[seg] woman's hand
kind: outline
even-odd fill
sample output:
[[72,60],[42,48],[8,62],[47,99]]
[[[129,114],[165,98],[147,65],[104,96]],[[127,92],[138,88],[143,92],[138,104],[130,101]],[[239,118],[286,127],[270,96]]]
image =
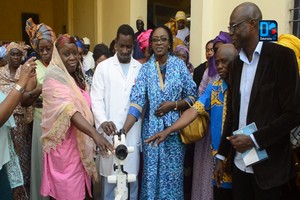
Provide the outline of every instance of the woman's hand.
[[114,151],[113,145],[105,138],[100,134],[98,133],[97,132],[93,138],[96,145],[99,149],[99,151],[103,158],[104,157],[108,157],[109,152],[113,153]]
[[35,76],[36,76],[36,63],[34,62],[36,58],[34,57],[33,57],[29,59],[21,66],[21,70],[20,77],[18,83],[20,85],[25,88],[25,87],[30,79],[31,78]]
[[107,122],[103,122],[101,125],[101,127],[105,133],[109,136],[115,133],[116,131],[117,133],[117,129],[115,124],[113,123],[115,122],[109,121],[105,121]]
[[223,161],[219,159],[217,159],[217,162],[213,173],[214,179],[218,188],[220,188],[222,184],[224,167],[223,165]]
[[161,117],[169,112],[169,111],[174,110],[174,109],[176,105],[176,103],[174,103],[176,102],[166,101],[160,104],[155,112],[155,114],[157,117]]
[[151,137],[145,140],[145,144],[146,142],[147,144],[155,142],[155,144],[157,147],[160,143],[164,141],[169,134],[167,130],[165,130],[160,132],[159,132],[154,135]]

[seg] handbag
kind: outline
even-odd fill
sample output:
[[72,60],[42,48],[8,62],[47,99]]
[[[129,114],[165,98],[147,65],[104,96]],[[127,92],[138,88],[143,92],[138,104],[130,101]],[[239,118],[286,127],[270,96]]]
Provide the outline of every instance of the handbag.
[[[198,115],[197,118],[184,128],[180,130],[180,135],[181,139],[184,144],[190,144],[202,139],[205,135],[207,131],[208,127],[208,120],[206,116],[204,115]],[[186,102],[188,103],[189,107],[193,107],[192,106],[187,100]]]

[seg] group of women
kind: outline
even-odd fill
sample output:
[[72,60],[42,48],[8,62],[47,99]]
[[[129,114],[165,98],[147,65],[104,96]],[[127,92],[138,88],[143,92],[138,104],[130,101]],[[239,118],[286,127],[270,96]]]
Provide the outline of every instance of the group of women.
[[[91,189],[91,179],[98,180],[94,159],[94,155],[96,146],[105,151],[113,151],[113,147],[93,126],[93,118],[90,107],[89,88],[85,80],[78,51],[80,47],[74,37],[65,34],[56,38],[54,31],[48,26],[44,24],[36,24],[29,18],[26,25],[26,30],[30,38],[31,46],[40,55],[39,59],[32,58],[21,65],[22,60],[25,56],[26,46],[15,43],[11,43],[7,48],[7,56],[8,64],[1,68],[1,91],[10,97],[10,93],[21,96],[14,100],[17,107],[13,112],[13,116],[17,126],[4,134],[1,129],[1,134],[6,136],[11,149],[17,156],[10,155],[10,160],[18,162],[21,183],[13,185],[11,180],[5,182],[7,188],[13,188],[14,199],[41,199],[40,194],[45,197],[49,196],[55,199],[83,199],[87,196],[92,196]],[[173,36],[169,28],[160,26],[148,33],[150,52],[150,56],[141,69],[130,96],[131,106],[124,127],[127,133],[144,110],[143,126],[141,131],[143,155],[143,178],[140,199],[184,199],[183,185],[185,146],[181,141],[179,131],[174,131],[164,138],[157,138],[157,141],[149,143],[152,136],[175,123],[180,118],[180,112],[190,107],[187,102],[193,103],[198,97],[196,85],[192,78],[193,66],[189,63],[188,50],[183,46],[177,46],[173,55]],[[3,161],[6,167],[1,169],[1,181],[10,177],[9,164]],[[18,85],[15,80],[26,80]],[[35,70],[28,72],[30,67]],[[29,126],[32,121],[34,126]],[[13,122],[11,117],[9,122]],[[32,155],[27,154],[32,151]]]
[[[67,34],[61,35],[57,38],[51,28],[44,24],[36,24],[29,18],[26,25],[26,30],[30,38],[31,46],[40,55],[39,60],[34,57],[21,64],[26,55],[27,45],[12,43],[6,48],[7,63],[0,68],[0,151],[0,196],[6,199],[41,199],[41,195],[55,199],[84,199],[88,196],[92,197],[91,184],[91,179],[98,180],[98,176],[94,159],[96,147],[100,148],[102,152],[114,152],[113,146],[94,127],[93,115],[90,106],[89,86],[86,81],[86,76],[82,70],[82,59],[80,59],[79,50],[82,46],[75,38]],[[143,52],[148,51],[147,46],[149,44],[149,57],[144,62],[130,96],[130,108],[123,128],[127,133],[139,117],[143,114],[143,124],[141,132],[143,159],[143,166],[140,199],[184,199],[183,183],[184,177],[184,160],[186,149],[180,138],[179,129],[187,121],[179,120],[180,112],[186,110],[190,104],[198,100],[194,107],[183,118],[190,120],[200,114],[208,115],[206,110],[212,109],[210,102],[210,93],[204,91],[209,83],[216,83],[215,87],[220,92],[224,92],[221,104],[224,105],[225,98],[226,82],[218,81],[229,77],[219,77],[215,57],[211,57],[209,61],[198,91],[192,76],[194,68],[189,61],[189,53],[187,47],[180,45],[173,49],[173,36],[169,28],[165,26],[158,26],[152,31],[147,32],[148,44],[144,45]],[[212,199],[212,163],[211,146],[216,150],[209,133],[203,140],[196,143],[194,171],[194,183],[198,182],[196,191],[201,191],[201,199]],[[222,32],[212,41],[215,53],[221,44],[230,43],[231,39],[227,33]],[[218,114],[219,118],[213,123],[218,123],[221,130],[223,114]],[[232,50],[231,55],[236,57],[236,51]],[[227,49],[235,49],[228,45]],[[203,93],[202,99],[197,97]],[[220,130],[216,137],[220,137]],[[200,180],[207,181],[200,184]]]

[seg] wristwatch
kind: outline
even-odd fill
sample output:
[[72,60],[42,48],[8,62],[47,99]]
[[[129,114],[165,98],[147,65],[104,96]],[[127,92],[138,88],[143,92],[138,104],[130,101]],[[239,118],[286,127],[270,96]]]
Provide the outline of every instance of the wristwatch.
[[24,92],[24,88],[19,85],[20,84],[15,84],[15,87],[14,87],[19,93],[23,94]]

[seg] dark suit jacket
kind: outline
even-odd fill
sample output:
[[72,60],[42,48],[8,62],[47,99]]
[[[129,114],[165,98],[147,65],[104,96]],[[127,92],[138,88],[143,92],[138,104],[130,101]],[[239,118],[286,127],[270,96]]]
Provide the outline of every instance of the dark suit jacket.
[[[292,174],[291,157],[290,130],[300,124],[300,92],[299,77],[296,58],[294,52],[290,49],[273,43],[265,42],[263,44],[252,88],[248,110],[247,119],[247,125],[255,121],[258,131],[253,134],[259,146],[267,151],[269,159],[253,165],[254,176],[258,184],[262,189],[266,189],[281,185],[287,182]],[[233,68],[230,75],[230,90],[228,98],[228,112],[218,153],[226,157],[231,151],[233,157],[235,152],[230,143],[225,137],[231,135],[233,131],[238,129],[240,105],[240,83],[243,63],[238,57],[234,62]]]
[[201,64],[197,67],[194,69],[193,78],[194,82],[196,83],[197,89],[198,89],[202,79],[204,73],[207,67],[207,61],[205,61],[205,62]]

